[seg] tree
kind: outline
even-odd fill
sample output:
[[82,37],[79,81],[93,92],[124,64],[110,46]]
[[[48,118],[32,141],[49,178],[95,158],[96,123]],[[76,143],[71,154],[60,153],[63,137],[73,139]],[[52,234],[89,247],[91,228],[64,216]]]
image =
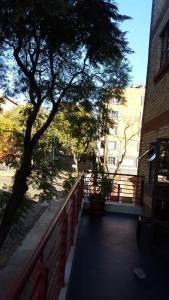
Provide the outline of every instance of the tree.
[[124,129],[124,135],[122,143],[123,143],[122,148],[121,146],[120,156],[117,163],[116,168],[113,175],[113,179],[115,178],[118,173],[121,166],[125,157],[127,152],[127,148],[128,144],[132,141],[133,138],[139,135],[139,131],[136,131],[132,133],[128,133],[129,130],[130,132],[130,128],[131,130],[129,123]]
[[[23,117],[25,106],[23,105],[18,105],[13,108],[7,111],[4,111],[0,116],[0,162],[5,161],[8,157],[17,155],[21,156],[22,148],[20,141],[21,143],[21,136],[23,136],[24,128],[24,115]],[[15,162],[14,165],[15,167]]]
[[127,155],[131,155],[130,152],[131,152],[130,145],[133,147],[133,143],[134,141],[135,152],[139,141],[140,123],[140,118],[133,114],[128,117],[123,117],[123,119],[121,122],[121,131],[118,136],[119,145],[118,150],[117,160],[116,167],[113,173],[114,173],[113,178],[115,178],[119,171],[123,162]]
[[15,120],[15,109],[13,110],[12,111],[10,118],[8,112],[4,112],[3,107],[2,109],[2,104],[6,104],[8,102],[13,103],[11,104],[17,105],[14,101],[7,97],[4,97],[3,94],[0,98],[0,163],[4,161],[7,156],[13,154],[14,152],[13,134],[14,128],[12,128],[16,126],[13,121]]
[[80,154],[84,154],[88,153],[93,149],[97,134],[97,119],[92,110],[92,107],[85,107],[80,104],[69,103],[61,105],[59,110],[55,118],[52,126],[55,128],[55,136],[57,136],[59,142],[62,146],[62,150],[67,153],[73,155],[74,162],[76,166],[76,170],[78,173],[78,158]]
[[[18,94],[24,94],[28,104],[24,114],[26,122],[23,143],[23,148],[20,166],[16,172],[12,189],[12,193],[7,205],[0,228],[0,244],[1,246],[8,233],[16,211],[19,207],[28,188],[27,179],[32,173],[32,158],[41,137],[50,125],[62,101],[69,103],[74,102],[96,105],[100,94],[100,89],[109,90],[113,86],[117,94],[126,84],[128,80],[128,63],[125,57],[130,51],[124,34],[119,27],[119,23],[127,19],[128,17],[120,15],[117,7],[113,1],[105,0],[80,0],[74,1],[50,0],[32,0],[28,1],[14,0],[1,0],[0,5],[0,75],[6,95]],[[42,124],[33,129],[40,111],[45,105],[48,109],[48,113]]]
[[4,98],[2,97],[0,97],[0,114],[2,111],[2,104],[6,103],[5,102]]

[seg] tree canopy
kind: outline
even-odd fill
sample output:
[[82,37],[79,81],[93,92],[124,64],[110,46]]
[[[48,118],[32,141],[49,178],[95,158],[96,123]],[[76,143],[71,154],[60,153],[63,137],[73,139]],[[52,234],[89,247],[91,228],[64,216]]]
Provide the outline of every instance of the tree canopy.
[[[23,199],[23,196],[27,190],[27,179],[32,171],[32,157],[40,138],[51,124],[61,103],[79,103],[87,107],[92,106],[96,111],[103,93],[107,100],[113,94],[120,98],[122,94],[122,90],[128,82],[128,73],[129,69],[126,54],[130,53],[124,32],[120,29],[119,24],[129,18],[120,14],[114,1],[106,0],[76,0],[72,1],[52,0],[31,0],[27,1],[15,0],[1,0],[0,5],[0,73],[2,88],[7,96],[23,94],[28,104],[25,113],[25,129],[23,143],[23,151],[20,166],[16,173],[10,199],[6,208],[0,230],[0,245],[9,231],[11,220]],[[41,108],[46,108],[48,112],[42,123],[35,125]]]

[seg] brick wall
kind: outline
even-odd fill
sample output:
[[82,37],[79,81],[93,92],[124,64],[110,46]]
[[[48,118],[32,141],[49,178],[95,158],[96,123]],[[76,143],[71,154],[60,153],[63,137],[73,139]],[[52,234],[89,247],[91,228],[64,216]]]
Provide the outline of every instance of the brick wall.
[[[151,143],[157,140],[157,138],[169,138],[169,124],[168,126],[162,127],[157,130],[151,131],[147,133],[142,136],[141,145],[140,157],[147,149],[148,149]],[[139,175],[144,175],[148,180],[149,170],[149,163],[147,160],[147,156],[145,155],[144,157],[140,159],[139,168]]]
[[168,8],[155,33],[152,37],[150,46],[149,59],[149,67],[147,88],[145,106],[144,123],[165,111],[165,110],[169,109],[169,103],[168,99],[169,95],[169,72],[166,72],[163,77],[162,76],[160,80],[155,81],[155,77],[158,73],[160,71],[161,51],[161,39],[160,35],[164,27],[169,19],[169,1],[168,4]]
[[154,0],[153,3],[153,8],[152,23],[152,30],[156,24],[156,23],[161,12],[166,2],[166,0]]
[[[151,143],[157,141],[157,138],[169,137],[169,67],[162,71],[161,64],[161,48],[162,44],[160,35],[169,20],[169,0],[155,0],[153,3],[152,21],[151,30],[151,34],[149,50],[149,60],[147,76],[147,83],[146,90],[144,111],[143,118],[141,139],[140,150],[140,156],[148,149]],[[138,175],[145,175],[145,182],[148,182],[149,174],[149,163],[147,160],[146,156],[139,160],[138,171]],[[151,198],[144,194],[144,202],[151,208]]]

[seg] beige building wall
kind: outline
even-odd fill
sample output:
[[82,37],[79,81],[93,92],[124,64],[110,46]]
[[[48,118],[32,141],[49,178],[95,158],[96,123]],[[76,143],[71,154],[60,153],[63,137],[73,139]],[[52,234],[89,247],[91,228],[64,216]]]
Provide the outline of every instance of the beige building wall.
[[118,103],[116,98],[110,99],[109,108],[111,112],[111,116],[115,122],[115,127],[109,131],[109,135],[108,135],[102,139],[105,143],[105,149],[101,147],[101,152],[104,157],[104,161],[108,168],[109,172],[114,173],[117,169],[118,164],[122,159],[122,162],[118,170],[118,173],[125,174],[137,174],[138,159],[139,151],[140,136],[142,117],[144,100],[145,92],[145,87],[138,85],[134,85],[131,87],[126,88],[124,93],[126,99],[126,103],[122,105]]

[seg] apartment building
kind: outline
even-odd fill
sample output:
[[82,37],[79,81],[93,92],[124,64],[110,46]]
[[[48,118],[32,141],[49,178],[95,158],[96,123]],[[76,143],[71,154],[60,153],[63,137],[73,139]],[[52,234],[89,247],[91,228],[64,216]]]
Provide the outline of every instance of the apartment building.
[[145,212],[159,218],[166,211],[169,218],[169,207],[168,203],[169,195],[169,0],[154,0],[152,6],[152,11],[149,48],[149,55],[147,73],[146,92],[141,137],[140,153],[138,170],[138,174],[145,176],[145,185],[144,200]]
[[144,86],[136,84],[125,89],[124,95],[125,93],[126,103],[121,105],[116,97],[109,100],[109,106],[111,117],[115,122],[115,127],[109,130],[109,134],[101,139],[98,143],[98,151],[100,156],[104,158],[104,162],[107,166],[109,172],[123,174],[137,174],[138,159],[139,153],[140,134],[142,118],[145,90]]

